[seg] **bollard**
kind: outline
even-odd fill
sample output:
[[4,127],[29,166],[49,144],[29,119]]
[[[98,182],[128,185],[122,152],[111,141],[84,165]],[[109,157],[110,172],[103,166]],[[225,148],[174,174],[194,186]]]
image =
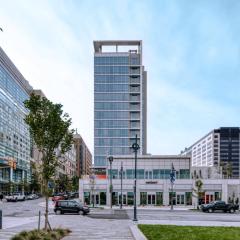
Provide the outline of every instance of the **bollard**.
[[2,210],[0,210],[0,229],[2,229]]

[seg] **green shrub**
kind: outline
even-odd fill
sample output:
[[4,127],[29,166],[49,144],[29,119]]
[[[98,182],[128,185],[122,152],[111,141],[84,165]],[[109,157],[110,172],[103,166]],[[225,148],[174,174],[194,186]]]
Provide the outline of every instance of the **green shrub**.
[[27,232],[28,231],[23,231],[11,238],[11,240],[60,240],[71,232],[69,229],[63,229],[57,228],[59,229],[53,229],[51,232],[50,230],[46,231],[42,230],[38,231],[39,230],[34,230]]

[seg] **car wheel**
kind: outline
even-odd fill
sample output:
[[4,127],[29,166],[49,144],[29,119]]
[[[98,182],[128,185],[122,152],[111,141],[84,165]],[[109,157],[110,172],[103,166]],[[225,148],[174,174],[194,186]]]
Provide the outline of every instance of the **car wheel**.
[[229,211],[230,213],[234,213],[235,211],[232,207]]
[[209,208],[208,211],[209,213],[213,213],[214,212],[212,208]]
[[58,215],[62,214],[62,211],[60,210],[56,210],[56,214]]

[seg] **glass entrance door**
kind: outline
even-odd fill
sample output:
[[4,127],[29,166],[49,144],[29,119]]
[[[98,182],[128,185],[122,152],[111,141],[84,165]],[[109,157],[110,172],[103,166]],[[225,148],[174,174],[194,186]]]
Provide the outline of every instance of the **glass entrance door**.
[[156,203],[156,195],[154,194],[148,194],[148,205],[155,205]]
[[177,194],[177,205],[184,205],[185,203],[185,195],[183,194]]
[[121,194],[120,192],[119,195],[119,206],[121,204],[121,200],[123,201],[123,205],[126,205],[126,193],[123,193],[123,199],[121,199]]

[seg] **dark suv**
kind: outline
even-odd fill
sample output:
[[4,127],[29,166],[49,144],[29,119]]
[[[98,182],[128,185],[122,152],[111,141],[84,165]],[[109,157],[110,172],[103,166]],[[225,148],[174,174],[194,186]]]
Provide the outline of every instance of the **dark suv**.
[[85,215],[89,213],[89,209],[88,206],[82,206],[84,205],[76,201],[72,200],[60,200],[55,202],[54,212],[57,214],[71,213],[75,213],[80,214],[82,212],[83,215]]

